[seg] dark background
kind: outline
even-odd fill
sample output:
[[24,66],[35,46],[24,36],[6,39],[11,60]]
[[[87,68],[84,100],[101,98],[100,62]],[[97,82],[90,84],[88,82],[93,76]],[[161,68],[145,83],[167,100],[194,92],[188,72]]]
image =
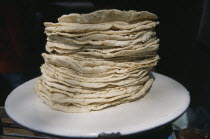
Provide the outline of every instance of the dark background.
[[[158,15],[160,24],[157,28],[157,33],[160,40],[160,48],[158,52],[161,58],[156,68],[156,72],[166,75],[182,83],[190,92],[192,101],[191,102],[191,107],[204,107],[208,112],[210,108],[210,50],[209,52],[210,45],[209,41],[210,27],[209,21],[210,17],[208,0],[198,0],[170,1],[148,0],[70,0],[66,1],[50,0],[22,0],[18,1],[1,2],[0,6],[4,8],[7,12],[14,14],[19,24],[15,27],[20,29],[22,39],[23,49],[26,54],[21,55],[26,66],[21,70],[27,78],[27,80],[36,77],[40,75],[40,66],[43,62],[41,55],[45,50],[46,37],[44,33],[44,29],[43,22],[57,22],[57,18],[64,14],[75,13],[86,13],[101,9],[139,10],[140,11],[144,10],[152,12]],[[8,86],[3,79],[0,79],[1,95],[2,98],[1,103],[2,106],[6,97],[13,88],[5,86]],[[0,51],[0,56],[4,53]],[[1,14],[5,13],[2,9]],[[6,10],[10,8],[10,11]]]

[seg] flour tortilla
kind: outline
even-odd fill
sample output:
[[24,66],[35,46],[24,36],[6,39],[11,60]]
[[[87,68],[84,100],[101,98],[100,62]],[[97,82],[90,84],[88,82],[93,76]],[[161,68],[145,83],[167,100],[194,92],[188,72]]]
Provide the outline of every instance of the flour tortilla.
[[[144,83],[142,78],[142,82],[141,82],[138,84],[126,86],[121,86],[111,87],[92,89],[94,88],[88,88],[74,87],[69,85],[69,84],[67,85],[59,83],[55,80],[46,80],[45,78],[41,77],[38,79],[41,80],[45,87],[46,85],[47,87],[52,89],[56,88],[56,89],[64,91],[69,93],[69,96],[74,98],[75,97],[82,98],[84,97],[83,94],[95,96],[93,97],[99,97],[99,98],[103,96],[103,95],[109,97],[118,95],[118,93],[121,94],[120,92],[121,92],[126,89],[127,90],[133,89],[134,88],[138,88],[142,86]],[[143,80],[146,81],[148,80]],[[52,92],[53,94],[53,91]]]
[[138,87],[132,87],[127,90],[125,90],[124,94],[111,97],[105,98],[88,98],[90,99],[82,98],[74,98],[70,97],[67,95],[62,93],[58,93],[54,92],[55,93],[50,93],[45,86],[44,86],[39,83],[40,84],[37,84],[38,89],[41,90],[47,90],[44,92],[43,93],[48,96],[54,101],[58,103],[73,104],[77,103],[75,104],[88,105],[94,103],[99,103],[97,104],[104,103],[105,103],[117,100],[121,98],[130,96],[130,95],[134,94],[142,88]]
[[132,30],[111,30],[99,31],[83,32],[76,32],[72,33],[68,32],[57,32],[49,31],[45,30],[45,32],[47,35],[48,36],[57,35],[66,36],[72,38],[86,37],[88,36],[100,34],[103,35],[103,34],[106,35],[111,35],[126,36],[130,36],[135,35],[139,32],[145,31],[149,31],[153,30],[154,27],[158,24],[160,23],[158,22],[155,23],[157,24],[149,24],[154,26],[143,28],[140,26]]
[[56,74],[55,74],[48,72],[44,71],[46,70],[42,70],[42,76],[43,78],[52,82],[55,82],[66,85],[67,86],[77,87],[84,88],[99,88],[110,87],[123,86],[127,86],[139,84],[143,82],[146,82],[144,81],[149,79],[148,78],[149,76],[134,78],[127,78],[126,80],[114,81],[116,82],[99,83],[89,82],[79,81],[72,79],[71,80],[69,79],[64,78]]
[[140,26],[149,24],[155,21],[151,21],[147,20],[149,21],[144,21],[133,24],[128,24],[120,22],[112,22],[97,24],[85,24],[69,23],[57,23],[45,22],[44,24],[46,28],[46,31],[50,31],[54,28],[55,30],[59,28],[59,29],[64,28],[65,28],[70,31],[71,30],[73,32],[77,31],[78,32],[82,32],[83,29],[84,31],[85,32],[91,30],[129,30]]
[[72,75],[78,76],[86,78],[92,78],[96,80],[101,80],[99,79],[105,80],[109,78],[115,78],[124,76],[129,75],[129,77],[133,77],[133,75],[138,74],[136,73],[141,74],[142,74],[150,70],[151,70],[152,67],[147,68],[143,68],[130,70],[118,70],[118,69],[107,71],[109,72],[101,72],[97,74],[98,73],[82,73],[78,71],[74,70],[73,69],[60,66],[56,66],[49,63],[46,63],[42,66],[46,66],[47,65],[53,68],[54,67],[56,67],[59,71],[60,72],[67,74]]
[[51,33],[47,33],[47,36],[61,36],[74,39],[74,40],[81,41],[93,40],[97,41],[104,40],[117,40],[121,41],[126,40],[133,40],[141,36],[147,32],[148,31],[143,30],[145,31],[140,31],[140,32],[127,35],[115,35],[99,34],[95,34],[87,35],[81,36],[83,35],[77,36],[76,36],[77,34],[61,33],[62,32]]
[[98,83],[115,82],[117,81],[124,80],[127,78],[138,78],[146,75],[147,73],[147,71],[142,70],[141,72],[141,70],[138,72],[134,73],[120,74],[121,75],[117,74],[114,74],[106,77],[96,78],[89,78],[75,74],[69,70],[63,70],[59,68],[58,68],[55,66],[47,64],[43,64],[45,65],[42,65],[41,69],[43,70],[41,71],[49,72],[56,75],[57,73],[57,75],[67,79],[81,81],[85,82]]
[[123,90],[124,89],[131,87],[139,87],[143,85],[139,84],[138,84],[134,86],[123,86],[125,87],[120,86],[116,87],[102,88],[95,89],[87,88],[74,87],[70,86],[65,86],[67,85],[56,83],[58,82],[49,81],[41,77],[42,81],[42,83],[51,88],[54,88],[65,91],[66,92],[70,92],[70,94],[74,94],[76,96],[74,97],[81,95],[81,94],[92,95],[97,95],[95,96],[100,97],[100,95],[113,95],[116,93],[112,93],[118,91],[119,91],[119,92]]
[[59,61],[64,61],[68,62],[68,65],[73,64],[76,66],[86,68],[92,67],[93,68],[97,68],[101,66],[106,66],[120,68],[126,68],[137,67],[155,62],[159,59],[159,56],[145,57],[147,58],[136,59],[132,61],[121,62],[116,60],[112,60],[98,59],[76,55],[61,55],[49,54],[43,53],[42,56],[47,59],[51,59],[52,61],[61,60]]
[[[92,105],[84,106],[77,104],[77,106],[75,105],[67,105],[53,102],[48,96],[43,93],[42,94],[43,90],[42,90],[37,89],[39,88],[35,87],[35,91],[40,97],[43,101],[45,103],[50,107],[53,109],[65,112],[77,113],[88,112],[92,111],[99,110],[110,107],[111,106],[118,105],[122,103],[130,102],[138,99],[142,97],[147,91],[150,87],[153,81],[153,79],[151,79],[147,81],[144,86],[139,92],[132,96],[118,100],[119,101],[114,101],[106,104],[100,105]],[[44,90],[44,91],[48,91],[46,90]]]
[[75,13],[67,15],[64,15],[59,18],[58,19],[59,22],[70,23],[75,23],[88,24],[86,23],[95,24],[107,22],[121,21],[126,22],[131,22],[139,20],[156,20],[158,17],[154,14],[150,13],[146,11],[137,12],[135,11],[129,10],[131,11],[123,11],[112,9],[110,10],[101,10],[97,11],[87,14],[77,14]]
[[[122,95],[126,95],[131,94],[136,92],[143,87],[140,85],[136,86],[132,86],[124,88],[119,88],[117,89],[113,88],[109,90],[105,91],[101,91],[101,93],[100,94],[96,92],[92,93],[86,93],[90,90],[83,90],[85,93],[72,93],[70,89],[68,90],[70,91],[65,91],[61,89],[59,89],[49,86],[43,82],[43,81],[40,77],[39,81],[40,80],[38,84],[37,85],[40,90],[44,89],[48,91],[45,94],[52,98],[52,97],[56,97],[52,100],[59,102],[59,99],[67,98],[74,99],[78,100],[74,103],[79,103],[78,101],[84,101],[89,102],[85,100],[88,99],[90,99],[89,103],[97,103],[95,102],[104,99],[116,98],[114,99],[121,97],[125,97]],[[68,101],[72,103],[74,102],[72,101]],[[107,101],[111,101],[113,100],[109,100]],[[98,103],[100,103],[100,102],[96,102]],[[59,95],[60,94],[62,95]]]
[[[85,52],[92,51],[96,51],[104,53],[112,53],[121,51],[126,50],[134,50],[145,47],[146,46],[154,45],[159,43],[159,39],[157,39],[154,37],[146,37],[146,40],[145,38],[144,43],[139,43],[134,45],[130,45],[126,47],[113,47],[95,46],[87,46],[79,47],[81,46],[76,46],[69,44],[52,42],[48,41],[46,45],[46,49],[49,53],[54,52],[56,52],[60,54],[69,54],[73,53],[87,51]],[[94,50],[95,49],[97,50]]]
[[[156,65],[157,61],[159,58],[158,56],[154,59],[146,64],[137,63],[133,62],[123,63],[117,63],[106,61],[95,61],[91,63],[89,60],[89,63],[93,65],[92,66],[88,66],[88,62],[84,61],[78,61],[68,57],[69,56],[64,56],[52,55],[42,54],[42,55],[44,58],[46,63],[49,63],[57,66],[64,67],[72,69],[81,73],[92,73],[96,74],[99,73],[108,72],[112,70],[121,70],[121,72],[127,72],[132,70],[144,68],[148,68],[153,66]],[[101,62],[101,66],[98,65],[100,65]],[[106,65],[103,64],[107,63],[106,64]],[[98,66],[96,66],[97,64]],[[115,66],[116,65],[118,66]],[[128,68],[125,68],[126,67]]]
[[112,40],[105,40],[97,41],[91,40],[83,41],[79,41],[64,37],[60,36],[50,36],[46,39],[50,41],[63,42],[68,42],[77,44],[82,45],[90,44],[91,45],[97,45],[112,46],[121,46],[121,47],[130,45],[133,41],[133,40],[120,41]]
[[[56,23],[46,22],[44,23],[45,27],[61,26],[79,26],[83,24],[77,23],[68,23],[60,22]],[[97,25],[104,25],[108,24],[115,25],[129,25],[129,23],[120,21],[116,21],[112,22],[107,22],[96,24]],[[153,22],[149,20],[146,21],[145,22],[144,20],[145,24],[149,21],[149,22]],[[92,25],[94,24],[90,24],[88,23],[85,25]]]
[[[149,29],[153,29],[157,24],[158,26],[159,22],[153,22],[148,24],[137,26],[129,26],[128,24],[128,27],[124,26],[114,26],[110,24],[93,25],[91,25],[85,24],[81,26],[82,25],[66,26],[56,26],[46,27],[45,30],[47,32],[56,32],[73,33],[77,33],[97,31],[114,31],[119,33],[132,32],[145,30]],[[122,28],[121,30],[119,29]],[[130,28],[132,29],[129,29]],[[122,30],[123,29],[125,30]]]
[[76,54],[90,56],[101,58],[106,58],[121,57],[144,57],[155,52],[159,48],[159,44],[154,44],[156,45],[152,45],[147,47],[140,48],[136,50],[127,50],[119,52],[113,54],[111,53],[103,54],[99,52],[93,51],[95,52],[79,52]]
[[111,10],[102,10],[87,14],[75,14],[65,15],[59,18],[59,23],[45,23],[45,32],[47,35],[47,40],[46,49],[49,54],[41,54],[46,62],[41,67],[42,76],[37,81],[35,87],[35,91],[38,95],[50,108],[61,111],[68,112],[86,112],[103,109],[112,106],[137,100],[144,96],[152,84],[153,80],[149,72],[157,63],[159,58],[156,52],[159,46],[159,41],[156,37],[154,29],[159,22],[156,21],[157,16],[151,13],[143,11],[144,12]]
[[93,46],[87,45],[80,47],[79,45],[78,47],[71,44],[59,43],[48,41],[46,45],[46,49],[49,53],[54,52],[56,52],[62,55],[63,54],[73,53],[87,51],[85,52],[97,51],[103,53],[112,53],[127,50],[134,50],[142,48],[146,46],[149,46],[154,45],[159,43],[159,40],[153,37],[147,37],[144,41],[143,43],[139,43],[134,45],[130,45],[125,47],[118,46],[120,47],[116,47],[98,46]]
[[[52,44],[55,47],[67,49],[71,50],[86,49],[90,49],[99,48],[97,49],[112,48],[113,46],[113,49],[118,46],[123,47],[131,47],[135,45],[142,45],[147,42],[151,40],[154,40],[155,32],[147,32],[141,35],[137,38],[133,40],[117,41],[119,40],[107,40],[95,41],[91,40],[87,41],[79,41],[71,39],[65,37],[57,36],[51,36],[49,39],[48,37],[49,43],[46,44],[46,48],[50,48],[50,45],[52,48]],[[70,44],[75,43],[80,46],[78,46],[72,45]],[[102,45],[105,47],[96,47],[100,45]],[[92,45],[94,46],[85,46],[87,45]],[[111,46],[112,47],[107,47],[107,46]],[[85,43],[86,45],[84,45]]]
[[50,86],[43,81],[42,81],[40,85],[45,87],[50,93],[61,93],[67,95],[69,97],[74,98],[85,99],[102,98],[108,98],[121,95],[125,94],[126,92],[129,93],[133,91],[131,90],[135,90],[142,87],[141,85],[127,87],[125,88],[112,88],[108,90],[97,91],[89,90],[84,90],[83,88],[82,92],[78,93],[72,92],[72,91],[69,87],[66,91],[64,87],[62,88],[58,88],[54,86]]

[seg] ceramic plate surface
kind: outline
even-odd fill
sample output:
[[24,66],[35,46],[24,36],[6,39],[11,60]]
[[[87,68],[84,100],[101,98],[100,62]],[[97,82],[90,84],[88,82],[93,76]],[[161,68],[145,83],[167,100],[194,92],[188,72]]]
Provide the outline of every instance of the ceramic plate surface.
[[134,102],[123,104],[110,108],[100,111],[96,111],[88,113],[66,113],[58,111],[52,110],[39,99],[39,97],[35,94],[34,89],[35,79],[29,81],[23,84],[14,90],[8,97],[6,101],[5,106],[6,111],[10,118],[19,124],[23,126],[32,130],[40,132],[59,136],[72,137],[96,137],[102,132],[106,133],[119,132],[124,135],[146,131],[165,124],[177,118],[184,113],[188,106],[190,102],[189,92],[179,83],[170,78],[157,73],[152,73],[155,78],[155,80],[149,92],[146,96],[139,100]]

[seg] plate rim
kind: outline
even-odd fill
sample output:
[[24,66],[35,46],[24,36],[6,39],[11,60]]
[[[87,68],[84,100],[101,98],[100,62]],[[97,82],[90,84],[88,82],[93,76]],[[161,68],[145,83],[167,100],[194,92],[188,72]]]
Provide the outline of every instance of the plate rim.
[[[98,137],[100,133],[98,134],[94,134],[76,136],[78,135],[62,135],[54,133],[53,134],[45,131],[41,131],[36,129],[34,129],[26,125],[22,124],[14,119],[9,114],[7,110],[7,102],[9,98],[10,94],[11,96],[13,92],[15,92],[16,89],[27,83],[37,79],[39,77],[36,77],[22,84],[16,88],[8,95],[4,105],[6,114],[7,114],[10,119],[14,122],[20,125],[25,128],[35,132],[40,133],[47,135],[60,137],[64,137],[79,138],[96,138]],[[162,126],[172,122],[176,120],[177,119],[182,116],[189,106],[190,104],[190,94],[189,92],[182,84],[175,80],[165,75],[163,75],[159,73],[155,72],[151,72],[153,76],[156,74],[162,76],[163,76],[172,80],[176,82],[182,87],[187,90],[186,91],[188,98],[186,103],[188,104],[183,108],[182,112],[180,112],[180,114],[175,116],[168,121],[158,125],[151,128],[148,128],[144,130],[139,131],[135,131],[127,133],[120,133],[121,136],[136,134],[140,133],[144,133],[146,132]],[[110,132],[112,133],[107,133],[109,134],[114,133],[116,132]]]

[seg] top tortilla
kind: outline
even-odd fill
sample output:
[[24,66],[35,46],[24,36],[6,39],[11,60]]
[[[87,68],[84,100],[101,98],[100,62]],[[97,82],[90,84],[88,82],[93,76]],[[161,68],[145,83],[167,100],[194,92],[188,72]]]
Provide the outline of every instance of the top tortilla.
[[110,9],[112,10],[99,10],[91,13],[85,14],[81,14],[73,13],[68,15],[64,15],[59,18],[58,19],[59,22],[70,23],[74,23],[87,24],[87,23],[91,24],[95,24],[107,22],[123,21],[124,22],[133,22],[139,20],[154,20],[158,19],[157,15],[154,14],[146,11],[143,11],[139,12],[131,10],[129,11],[122,11],[114,9]]

